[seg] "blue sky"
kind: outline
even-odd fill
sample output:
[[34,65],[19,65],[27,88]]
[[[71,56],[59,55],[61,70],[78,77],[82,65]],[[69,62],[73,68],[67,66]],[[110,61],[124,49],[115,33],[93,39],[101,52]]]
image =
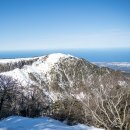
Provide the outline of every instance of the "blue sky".
[[87,48],[119,48],[130,48],[130,0],[0,0],[0,51],[9,50],[29,50],[54,49]]

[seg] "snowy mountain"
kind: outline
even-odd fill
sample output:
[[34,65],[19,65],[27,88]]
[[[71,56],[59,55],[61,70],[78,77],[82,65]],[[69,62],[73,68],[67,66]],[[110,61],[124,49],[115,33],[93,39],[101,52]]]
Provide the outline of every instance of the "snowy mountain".
[[[0,81],[2,85],[10,83],[10,78],[6,78],[9,82],[2,80],[6,80],[5,76],[6,77],[11,77],[11,81],[12,80],[16,80],[20,85],[16,86],[16,88],[12,90],[10,88],[7,94],[4,98],[5,102],[2,110],[4,115],[2,115],[3,117],[14,114],[19,115],[31,117],[42,116],[49,116],[62,121],[67,120],[67,123],[73,124],[82,123],[94,126],[101,128],[113,127],[114,129],[121,124],[116,116],[113,116],[113,112],[117,112],[115,108],[109,109],[112,105],[117,102],[120,106],[119,110],[122,110],[124,107],[124,100],[120,100],[119,104],[117,99],[126,99],[125,92],[130,85],[130,76],[129,74],[118,71],[105,67],[100,67],[83,59],[78,58],[73,56],[59,53],[58,53],[48,55],[39,57],[23,59],[15,59],[11,60],[3,59],[0,60],[0,69],[1,71],[0,76],[3,76]],[[93,113],[99,114],[98,117],[102,116],[100,120],[94,119],[95,116],[92,116]],[[105,112],[110,110],[113,110],[109,112],[110,117],[109,119],[107,113]],[[99,106],[104,108],[98,109],[98,113],[96,113],[98,105]],[[112,100],[112,104],[107,104],[108,100]],[[118,97],[121,93],[122,98]],[[88,108],[88,103],[91,108]],[[106,106],[106,110],[102,112],[105,108]],[[1,92],[4,92],[2,88]],[[112,124],[113,120],[115,124]],[[103,120],[105,122],[102,124]],[[8,97],[8,93],[10,94]],[[105,98],[102,100],[100,99]]]
[[95,64],[102,67],[108,67],[112,69],[119,70],[124,71],[122,72],[130,73],[130,62],[94,62],[94,64]]
[[[79,59],[79,58],[68,55],[57,53],[56,54],[52,54],[45,56],[35,58],[7,60],[0,60],[0,66],[4,65],[4,68],[6,64],[7,71],[5,68],[5,72],[0,73],[1,75],[10,76],[14,79],[18,80],[25,88],[23,91],[30,93],[31,93],[32,89],[31,87],[32,85],[37,86],[41,89],[42,89],[44,94],[52,101],[54,101],[65,98],[65,97],[70,96],[74,97],[77,99],[85,99],[86,95],[85,91],[86,91],[88,87],[114,85],[128,86],[129,82],[128,78],[126,77],[120,72],[115,71],[108,68],[101,68],[83,59]],[[105,82],[109,80],[111,82]],[[4,69],[0,69],[2,70],[4,71]],[[118,79],[117,77],[118,74]]]

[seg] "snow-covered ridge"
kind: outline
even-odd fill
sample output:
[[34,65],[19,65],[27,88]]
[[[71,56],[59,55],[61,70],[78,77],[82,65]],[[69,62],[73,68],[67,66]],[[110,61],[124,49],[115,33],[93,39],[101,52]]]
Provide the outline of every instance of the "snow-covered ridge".
[[33,57],[35,58],[25,58],[11,59],[0,59],[0,73],[3,72],[5,72],[13,70],[17,68],[21,68],[25,65],[31,65],[31,64],[39,59],[38,57]]
[[40,57],[39,60],[37,60],[33,65],[32,63],[32,67],[34,67],[34,69],[40,69],[38,70],[46,72],[49,71],[54,65],[54,64],[58,63],[61,59],[69,58],[70,57],[74,57],[68,54],[69,55],[67,55],[60,53],[54,53],[56,54],[51,54],[47,56],[43,57]]
[[28,118],[17,116],[13,116],[9,117],[1,121],[0,122],[0,130],[104,130],[102,129],[101,129],[93,127],[89,127],[85,125],[81,124],[76,125],[72,126],[69,126],[61,122],[47,117],[37,118]]
[[[53,53],[55,54],[51,54],[46,56],[37,57],[37,59],[38,60],[34,61],[31,65],[25,65],[21,68],[16,68],[10,71],[5,72],[1,73],[0,74],[1,74],[5,75],[10,76],[19,81],[22,82],[23,85],[31,84],[34,82],[30,80],[29,73],[34,73],[40,75],[42,78],[47,78],[47,80],[50,80],[49,73],[49,72],[57,62],[58,64],[62,58],[62,60],[64,59],[72,57],[78,59],[77,57],[74,57],[68,54],[69,55],[58,53]],[[21,60],[29,60],[31,59],[29,58],[24,58],[26,59],[20,58],[22,59],[9,59],[4,61],[3,59],[2,61],[3,63],[7,63],[8,61],[8,63],[17,62]],[[32,61],[33,59],[33,58],[31,58]],[[35,59],[36,59],[35,57],[34,60]],[[46,77],[45,76],[46,74]]]
[[[7,60],[4,62],[4,60],[1,62],[5,63],[9,61],[12,66],[16,66],[14,64],[11,64],[13,61],[14,62],[22,60],[30,60],[30,59],[34,62],[29,63],[31,64],[26,64],[21,67],[17,67],[17,65],[15,68],[8,71],[1,72],[0,74],[7,76],[11,76],[12,78],[17,80],[24,86],[28,86],[35,85],[40,86],[42,80],[44,83],[44,85],[49,87],[53,85],[51,84],[57,83],[57,85],[63,89],[65,89],[65,87],[72,87],[73,89],[73,85],[78,84],[80,82],[82,82],[85,86],[89,85],[91,86],[92,85],[94,80],[93,67],[95,68],[94,65],[88,62],[83,61],[83,60],[76,57],[72,56],[68,54],[57,53],[53,53],[55,54],[52,54],[44,56],[32,58],[19,59],[11,59]],[[53,100],[57,100],[58,97],[62,96],[60,92],[60,94],[51,94],[51,90],[50,93],[47,93],[50,97]],[[86,97],[82,93],[78,93],[76,97],[77,99]],[[105,70],[106,74],[110,74],[109,70]],[[101,84],[102,84],[100,80],[97,79],[97,82]],[[120,82],[116,82],[121,85],[122,85],[122,83]],[[123,80],[118,80],[123,82],[123,84],[125,84]],[[97,68],[98,69],[94,71],[94,73],[99,69]],[[63,68],[61,67],[64,66],[66,66]],[[46,91],[43,92],[46,94]],[[34,59],[36,60],[33,61],[33,58]],[[81,74],[80,75],[80,76],[77,75]],[[57,77],[58,74],[58,79]]]
[[10,59],[0,59],[0,64],[5,63],[3,64],[7,63],[11,63],[23,61],[27,61],[39,58],[37,57],[33,57],[35,58],[22,58]]
[[[36,59],[41,59],[45,57],[46,56],[42,56],[38,57],[26,58],[22,58],[8,59],[0,59],[0,64],[3,63],[12,63],[22,61],[26,61]],[[56,53],[55,53],[53,54],[48,55],[48,60],[49,62],[53,62],[53,63],[58,61],[60,58],[67,57],[74,57],[68,54]]]
[[[85,105],[83,104],[86,100],[87,102],[87,97],[89,88],[95,89],[95,87],[100,87],[104,88],[104,87],[108,86],[112,87],[120,85],[120,86],[125,87],[130,86],[130,81],[129,74],[127,75],[123,73],[106,68],[98,67],[96,65],[92,64],[89,62],[79,58],[59,53],[54,53],[56,54],[45,55],[47,56],[38,57],[34,62],[34,60],[29,64],[24,64],[21,68],[17,68],[17,65],[15,68],[5,72],[5,71],[0,73],[0,75],[10,76],[11,77],[19,81],[20,85],[18,87],[21,94],[29,98],[30,97],[36,92],[36,94],[40,95],[39,100],[39,101],[44,99],[45,100],[41,103],[45,103],[45,106],[50,105],[50,106],[54,104],[58,101],[64,102],[67,99],[75,99],[79,101],[80,101],[81,105]],[[45,130],[56,130],[54,129],[61,130],[96,130],[96,128],[88,127],[84,125],[68,126],[64,124],[64,128],[60,124],[60,128],[56,126],[45,121],[38,118],[38,122],[33,125],[32,121],[36,121],[31,119],[30,118],[25,121],[24,120],[25,118],[20,119],[16,117],[16,120],[11,118],[7,119],[3,124],[0,124],[2,130],[8,130],[7,126],[12,129],[16,129],[15,128],[17,124],[17,130],[23,129],[21,130],[27,130],[27,128],[31,130],[35,130],[35,128],[38,130],[42,129]],[[31,120],[31,127],[29,124],[28,120]],[[28,122],[26,127],[24,122]],[[77,112],[80,113],[81,110],[81,109]],[[54,127],[49,127],[49,126],[53,126]],[[83,117],[83,115],[79,118]],[[78,122],[80,122],[81,123],[79,119]],[[53,122],[52,119],[51,122]],[[13,66],[15,65],[14,63]],[[38,92],[35,91],[37,90]]]

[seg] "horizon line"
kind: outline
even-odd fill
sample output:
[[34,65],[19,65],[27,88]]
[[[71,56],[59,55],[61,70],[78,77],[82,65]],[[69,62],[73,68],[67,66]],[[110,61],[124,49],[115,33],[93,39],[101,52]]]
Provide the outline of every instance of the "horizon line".
[[49,51],[58,50],[56,51],[61,50],[110,50],[121,49],[119,50],[124,49],[122,50],[126,49],[129,50],[130,48],[130,47],[116,47],[112,48],[50,48],[46,49],[48,48],[42,49],[25,49],[27,50],[22,49],[10,50],[0,50],[0,52],[12,52],[23,51],[21,52],[28,51]]

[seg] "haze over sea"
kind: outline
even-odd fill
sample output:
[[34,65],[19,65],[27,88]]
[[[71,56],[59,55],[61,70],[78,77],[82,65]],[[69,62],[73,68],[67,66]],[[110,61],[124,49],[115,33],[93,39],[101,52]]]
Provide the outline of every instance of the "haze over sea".
[[46,55],[52,53],[61,53],[70,54],[74,56],[76,56],[80,58],[83,58],[91,62],[130,62],[130,49],[121,49],[117,48],[119,49],[61,49],[55,50],[57,49],[53,50],[39,50],[35,51],[37,50],[30,51],[32,50],[28,51],[1,51],[0,54],[0,59],[9,58],[23,58],[30,57],[41,56]]

